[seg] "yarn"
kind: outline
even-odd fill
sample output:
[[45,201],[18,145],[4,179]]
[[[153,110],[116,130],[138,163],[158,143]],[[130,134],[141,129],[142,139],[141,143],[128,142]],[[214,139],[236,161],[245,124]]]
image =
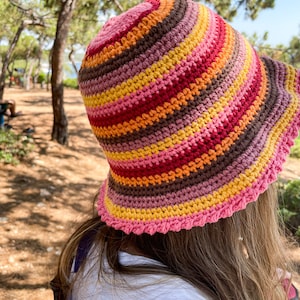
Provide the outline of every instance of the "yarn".
[[258,198],[277,177],[287,156],[300,127],[300,71],[290,66],[266,57],[260,57],[246,39],[215,13],[204,5],[188,0],[149,0],[108,21],[88,47],[79,74],[79,85],[92,129],[108,160],[110,171],[101,188],[98,203],[99,217],[109,225],[126,233],[132,232],[136,234],[175,231],[204,225],[230,216]]

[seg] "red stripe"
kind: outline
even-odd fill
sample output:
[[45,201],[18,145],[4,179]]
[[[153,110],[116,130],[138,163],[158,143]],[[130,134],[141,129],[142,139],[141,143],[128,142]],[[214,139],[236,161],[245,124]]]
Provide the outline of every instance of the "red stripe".
[[[142,102],[136,104],[132,107],[127,107],[126,111],[115,111],[115,115],[111,115],[100,118],[96,116],[89,115],[89,118],[91,125],[99,127],[106,126],[110,126],[134,119],[144,113],[146,113],[160,105],[166,102],[170,102],[171,97],[176,97],[177,94],[185,88],[189,87],[189,84],[195,81],[195,79],[200,77],[202,73],[204,73],[212,63],[219,52],[224,45],[225,39],[225,24],[218,19],[219,23],[215,26],[219,27],[220,35],[214,39],[214,43],[212,43],[210,48],[207,52],[211,53],[210,54],[207,60],[198,64],[197,63],[193,64],[193,68],[186,70],[176,77],[172,83],[172,87],[168,89],[168,86],[160,90],[159,93],[152,94],[148,93]],[[207,56],[207,53],[204,53],[203,57]]]
[[126,169],[115,166],[113,168],[115,173],[118,175],[130,178],[132,177],[137,178],[135,177],[149,176],[171,171],[171,170],[175,171],[175,169],[180,167],[194,160],[215,147],[218,144],[231,132],[233,131],[234,127],[249,108],[255,100],[258,93],[261,85],[262,79],[261,72],[255,76],[252,83],[237,106],[231,114],[232,118],[228,118],[227,121],[217,125],[215,129],[215,134],[208,135],[204,137],[203,141],[199,142],[195,141],[194,145],[191,145],[190,149],[183,154],[178,154],[181,155],[180,159],[176,159],[171,162],[171,159],[164,162],[160,161],[159,166],[152,165],[150,169],[148,165],[142,168]]
[[[114,32],[114,35],[110,38],[103,42],[97,41],[97,36],[96,38],[93,42],[93,43],[87,50],[87,56],[92,56],[99,53],[101,51],[107,46],[115,44],[116,42],[120,42],[122,38],[123,37],[131,30],[140,23],[141,20],[148,15],[159,8],[160,4],[160,2],[158,1],[153,0],[149,1],[146,1],[152,3],[152,7],[139,15],[134,22],[124,29],[119,31],[120,32]],[[98,43],[100,44],[95,47],[96,46],[94,45]]]

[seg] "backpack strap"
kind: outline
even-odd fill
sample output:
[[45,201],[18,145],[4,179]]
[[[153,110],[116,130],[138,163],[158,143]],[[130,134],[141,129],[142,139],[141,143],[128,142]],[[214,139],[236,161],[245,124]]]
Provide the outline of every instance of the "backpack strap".
[[[79,243],[74,261],[74,268],[73,273],[77,273],[84,260],[85,260],[93,244],[97,231],[98,228],[95,228],[95,229],[88,231],[82,238]],[[58,277],[58,275],[56,275],[50,282],[50,286],[53,292],[54,300],[63,300],[67,299],[70,300],[71,296],[67,298],[65,296],[61,287],[61,283]]]
[[73,272],[76,274],[83,262],[86,258],[93,244],[97,231],[98,230],[94,229],[87,232],[80,241],[78,246],[75,258],[74,264],[74,268]]

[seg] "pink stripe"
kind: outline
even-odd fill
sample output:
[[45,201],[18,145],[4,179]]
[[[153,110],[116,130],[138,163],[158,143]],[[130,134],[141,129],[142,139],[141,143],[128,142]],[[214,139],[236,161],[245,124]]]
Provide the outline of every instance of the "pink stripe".
[[105,188],[105,183],[103,186],[100,193],[98,203],[98,212],[102,220],[110,226],[123,231],[127,234],[131,232],[138,234],[144,233],[153,234],[157,232],[165,233],[169,231],[178,231],[182,229],[186,229],[188,230],[195,226],[203,226],[207,223],[212,223],[216,222],[221,218],[229,217],[235,212],[244,209],[248,203],[252,202],[257,199],[258,195],[267,189],[268,185],[276,180],[278,172],[282,170],[282,166],[289,152],[287,145],[291,145],[298,134],[300,126],[300,109],[299,109],[293,121],[281,138],[280,143],[276,150],[275,154],[263,173],[253,184],[252,186],[247,188],[237,195],[229,199],[226,203],[222,203],[208,210],[197,213],[189,216],[168,218],[169,219],[150,221],[128,221],[120,219],[116,219],[108,214],[103,204]]
[[[102,146],[105,151],[118,152],[130,151],[136,149],[142,148],[148,145],[154,144],[163,139],[177,132],[197,120],[197,118],[205,112],[208,108],[213,106],[215,102],[219,101],[220,97],[224,95],[224,91],[229,90],[228,89],[242,68],[244,64],[237,64],[232,70],[231,74],[227,74],[226,80],[221,81],[219,87],[214,89],[214,91],[210,94],[208,98],[204,99],[199,106],[195,107],[189,115],[173,124],[167,128],[162,128],[154,134],[147,136],[140,140],[134,141],[125,142],[121,144],[106,144]],[[244,49],[241,49],[241,53],[245,53]],[[240,63],[237,60],[236,63]]]
[[133,77],[147,68],[157,61],[158,61],[169,51],[179,45],[179,44],[190,32],[195,25],[197,20],[199,6],[195,2],[188,1],[187,11],[183,19],[176,27],[162,38],[159,43],[156,43],[143,54],[127,64],[101,77],[80,83],[80,87],[84,96],[100,93]]
[[[228,120],[228,116],[234,116],[237,114],[233,111],[238,111],[242,113],[247,107],[241,100],[245,99],[245,94],[251,85],[255,77],[257,69],[259,68],[255,60],[253,60],[249,71],[247,80],[226,108],[225,111],[220,112],[215,118],[211,120],[205,128],[191,136],[186,140],[178,144],[173,147],[144,158],[122,161],[110,159],[109,160],[111,167],[135,169],[152,167],[154,165],[158,165],[162,162],[166,161],[170,161],[173,155],[172,154],[189,151],[195,143],[198,145],[202,143],[212,136],[215,136],[220,126],[221,130],[223,125],[226,124],[231,127],[235,126],[235,124],[229,124],[233,120]],[[199,110],[195,109],[188,115],[184,117],[185,123],[190,124],[202,115],[205,110],[206,112],[208,107],[204,107],[202,102]],[[163,140],[166,136],[170,136],[170,132],[165,132],[165,134],[161,136],[160,132],[156,132],[154,141],[148,138],[143,141],[142,140],[143,146],[154,144],[156,139]],[[214,94],[209,96],[208,102],[215,96],[215,101],[217,101],[221,95]],[[235,79],[239,71],[236,67],[230,77]],[[125,151],[124,143],[123,145],[117,145],[121,152]],[[170,130],[174,131],[174,129],[179,130],[178,125],[174,125]],[[232,83],[228,79],[227,83]],[[104,150],[106,150],[107,146],[104,146]],[[248,106],[252,104],[249,101]],[[222,136],[222,140],[226,137]],[[218,142],[216,138],[215,144]],[[245,53],[242,49],[241,52]]]
[[206,32],[206,38],[201,41],[201,42],[187,58],[187,59],[181,62],[177,65],[161,78],[157,78],[156,82],[151,82],[148,86],[144,86],[141,90],[134,92],[128,96],[119,99],[114,102],[106,104],[100,107],[91,108],[87,108],[87,112],[89,116],[97,118],[101,118],[103,116],[112,116],[121,111],[125,111],[131,108],[141,104],[148,99],[154,94],[158,93],[160,90],[164,90],[167,84],[172,84],[172,81],[181,73],[191,68],[196,64],[201,65],[203,57],[206,57],[207,52],[213,49],[208,49],[209,45],[215,45],[215,40],[217,37],[213,31],[213,27],[214,27],[217,20],[213,18],[210,22],[210,28]]
[[297,75],[296,79],[295,88],[296,92],[300,95],[300,69],[298,70],[297,71]]
[[[276,123],[289,105],[290,103],[290,95],[282,88],[278,91],[278,95],[272,96],[277,98],[277,102],[274,107],[268,119],[256,137],[252,142],[253,148],[251,147],[246,151],[246,155],[242,155],[242,160],[238,158],[238,162],[232,166],[228,166],[228,168],[222,173],[221,177],[217,176],[210,180],[208,182],[209,191],[205,190],[207,186],[206,183],[202,183],[194,188],[194,187],[183,190],[183,195],[179,192],[171,194],[170,199],[181,199],[182,201],[186,201],[190,199],[190,194],[193,193],[195,199],[199,195],[199,191],[204,191],[200,195],[202,196],[209,193],[213,186],[213,191],[224,184],[224,182],[229,182],[224,178],[228,177],[230,182],[234,177],[245,169],[251,165],[249,164],[245,165],[245,168],[240,168],[245,162],[250,161],[255,161],[261,150],[265,142],[266,137],[266,133],[268,133]],[[286,67],[282,64],[276,64],[277,69],[275,73],[279,75],[275,79],[276,83],[278,87],[284,87],[286,76]],[[152,200],[151,202],[146,201],[153,197],[146,197],[145,201],[149,203],[158,203]],[[125,201],[129,201],[130,197],[124,197]],[[168,201],[168,195],[167,197],[164,201]],[[219,182],[218,186],[214,185]],[[117,202],[120,204],[123,202]],[[178,196],[175,194],[179,193]]]
[[275,110],[273,110],[265,124],[261,129],[246,151],[239,157],[221,173],[204,182],[202,182],[194,186],[183,189],[180,191],[156,197],[137,197],[138,204],[133,201],[134,197],[119,195],[109,188],[108,193],[109,197],[117,204],[128,207],[147,208],[161,207],[162,206],[179,204],[211,193],[232,180],[239,174],[243,172],[252,165],[253,162],[257,159],[263,148],[268,137],[269,132],[280,118],[290,103],[287,96],[280,98]]
[[[122,153],[126,151],[130,151],[140,149],[163,140],[171,135],[188,126],[199,118],[208,108],[213,106],[213,105],[224,93],[218,90],[211,94],[210,94],[208,98],[204,99],[202,103],[198,106],[193,109],[190,113],[183,118],[170,125],[166,128],[162,128],[154,134],[147,136],[142,139],[138,140],[115,144],[103,144],[104,151]],[[233,82],[229,80],[227,82],[223,81],[220,86],[222,90],[226,90]],[[220,119],[216,117],[208,124],[215,122],[214,126],[223,121],[221,112]],[[237,72],[233,71],[231,75],[233,76],[237,75]],[[212,123],[207,130],[211,132]],[[226,112],[230,109],[226,106],[225,110]],[[232,100],[231,107],[235,105]],[[241,94],[243,90],[243,86],[240,92]],[[200,132],[195,135],[202,134]],[[229,74],[227,78],[229,79]]]
[[[138,25],[141,20],[148,15],[153,11],[159,9],[160,1],[146,1],[142,3],[119,15],[120,16],[113,17],[108,21],[104,25],[98,34],[88,47],[86,52],[86,56],[92,56],[102,51],[104,47],[111,45],[118,41],[121,41],[121,38],[134,27]],[[122,26],[119,25],[122,24]]]

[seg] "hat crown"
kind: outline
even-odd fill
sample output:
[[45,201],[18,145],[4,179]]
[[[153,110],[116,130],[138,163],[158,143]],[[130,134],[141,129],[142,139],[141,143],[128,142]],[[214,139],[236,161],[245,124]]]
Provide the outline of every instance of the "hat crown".
[[[122,37],[124,37],[133,26],[137,25],[140,20],[150,12],[152,11],[155,6],[154,3],[148,2],[146,1],[139,4],[133,8],[117,16],[113,17],[106,22],[101,29],[99,33],[88,46],[86,54],[90,56],[97,53],[101,51],[104,47],[113,46],[115,42],[120,41]],[[156,2],[157,7],[158,2]]]
[[274,180],[287,153],[286,141],[296,136],[299,123],[299,71],[267,58],[261,59],[247,41],[219,16],[206,7],[188,0],[162,1],[145,2],[110,20],[88,47],[79,75],[79,84],[92,128],[107,157],[110,167],[110,172],[99,197],[98,209],[102,219],[110,225],[125,232],[146,233],[176,231],[215,222],[220,218],[231,216],[233,212],[245,208],[246,204],[252,201]]

